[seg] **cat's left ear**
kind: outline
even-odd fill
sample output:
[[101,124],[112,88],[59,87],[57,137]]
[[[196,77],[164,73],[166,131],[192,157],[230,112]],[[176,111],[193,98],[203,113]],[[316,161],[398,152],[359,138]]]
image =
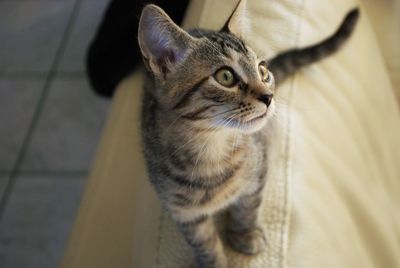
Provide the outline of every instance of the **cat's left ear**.
[[248,19],[247,4],[247,0],[239,0],[239,1],[231,15],[221,30],[222,31],[231,33],[239,37],[244,37],[247,32],[249,31],[250,27],[250,22]]
[[172,72],[178,64],[180,64],[186,57],[190,49],[194,45],[195,39],[174,23],[162,9],[154,5],[148,5],[143,9],[139,24],[138,37],[139,44],[146,66],[152,73],[165,79],[168,73]]

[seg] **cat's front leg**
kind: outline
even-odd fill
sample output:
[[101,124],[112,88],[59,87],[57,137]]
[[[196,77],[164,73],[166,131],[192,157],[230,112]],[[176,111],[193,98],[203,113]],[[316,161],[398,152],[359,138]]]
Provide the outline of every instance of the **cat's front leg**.
[[259,208],[262,201],[262,197],[261,193],[256,193],[254,194],[242,196],[239,200],[230,206],[228,213],[228,219],[227,238],[228,242],[232,248],[241,253],[248,255],[253,255],[259,253],[266,248],[267,242],[264,232],[259,223]]
[[178,222],[178,225],[184,235],[186,240],[190,245],[194,251],[196,264],[195,268],[227,268],[227,260],[224,252],[222,243],[216,230],[212,217],[207,216],[203,216],[199,218],[189,222]]

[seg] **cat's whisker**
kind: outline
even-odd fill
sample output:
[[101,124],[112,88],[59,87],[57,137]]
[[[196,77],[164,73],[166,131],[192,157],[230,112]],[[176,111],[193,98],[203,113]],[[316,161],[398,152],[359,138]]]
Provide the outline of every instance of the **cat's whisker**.
[[[196,138],[199,138],[195,135],[187,141],[173,152],[172,152],[170,156],[172,156],[174,155],[181,150],[190,143],[196,140]],[[234,108],[230,110],[229,110],[219,113],[208,119],[214,118],[214,117],[222,115],[226,113],[232,112],[238,109],[239,108]],[[205,129],[205,132],[207,132],[211,130],[213,130],[212,134],[216,132],[219,128],[219,127],[214,126],[210,126]],[[224,123],[228,124],[233,118],[230,121],[229,119],[232,117],[227,117],[229,118],[224,119],[221,125],[225,124]],[[177,122],[179,118],[178,118],[172,123],[176,123]],[[191,127],[191,129],[195,129],[195,127]],[[226,122],[225,121],[229,120],[229,122]],[[234,117],[235,115],[236,114],[232,115]],[[182,117],[183,116],[179,117],[182,118]]]
[[[182,149],[191,142],[196,140],[196,136],[194,136],[194,137],[190,139],[182,145],[175,150],[171,155],[172,156]],[[171,126],[179,121],[179,119],[182,119],[184,114],[179,115],[181,116],[177,116],[177,118],[166,128],[165,132],[167,132],[171,127]],[[217,114],[212,117],[206,119],[211,119],[217,116],[223,115],[223,114],[234,111],[234,110],[238,108],[233,108],[235,109],[228,110]],[[206,132],[214,128],[216,129],[218,127],[213,126],[209,126],[209,127],[205,129]],[[195,127],[190,127],[191,129],[195,129]]]
[[178,115],[176,119],[169,125],[168,126],[165,130],[165,132],[169,132],[168,131],[172,126],[173,125],[177,122],[179,122],[177,121],[183,117],[183,114],[179,114],[181,115]]
[[[192,176],[190,177],[193,177],[193,172],[197,165],[201,155],[206,151],[209,140],[212,138],[219,129],[215,129],[206,139],[202,147],[201,148],[195,163],[195,165],[192,172]],[[221,125],[223,126],[221,127],[225,127],[229,126],[229,123],[233,120],[236,115],[234,114],[231,115],[224,119]]]
[[[199,137],[195,135],[193,137],[189,139],[189,140],[179,147],[173,152],[172,152],[170,156],[172,156],[176,154],[177,152],[181,150],[190,143],[194,141]],[[217,128],[213,126],[209,126],[205,131],[209,131],[210,130],[215,129]],[[194,129],[194,127],[191,127],[191,129]]]
[[[286,124],[286,120],[283,116],[284,114],[278,111],[274,112],[276,113],[273,113],[270,119],[272,122],[272,120],[278,124],[279,126],[284,127]],[[267,129],[269,129],[268,127]]]
[[[226,118],[226,120],[228,120],[224,125],[223,123],[223,127],[227,127],[231,121],[232,120],[233,120],[236,115],[237,114],[232,114],[232,115]],[[224,155],[221,155],[217,161],[218,170],[219,172],[221,171],[220,166],[220,159],[224,157]],[[234,135],[236,136],[237,135],[236,131]]]
[[241,109],[239,108],[235,107],[237,108],[232,108],[232,109],[221,112],[211,116],[211,117],[206,118],[208,119],[212,119],[216,117],[230,112],[234,112],[236,110]]
[[287,100],[285,100],[281,98],[274,98],[275,103],[281,105],[287,106],[288,104]]

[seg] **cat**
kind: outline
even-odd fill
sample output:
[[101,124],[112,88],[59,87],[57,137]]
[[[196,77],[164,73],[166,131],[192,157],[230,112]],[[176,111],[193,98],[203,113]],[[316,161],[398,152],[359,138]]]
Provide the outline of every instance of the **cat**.
[[267,170],[266,127],[275,110],[274,89],[299,68],[319,60],[337,51],[351,35],[360,13],[357,8],[350,11],[336,32],[330,37],[318,44],[303,48],[286,51],[269,60],[259,59],[244,39],[246,1],[241,0],[224,26],[218,31],[196,29],[185,31],[174,23],[163,10],[154,5],[147,5],[142,12],[139,25],[138,39],[146,70],[142,106],[142,132],[143,148],[150,180],[154,187],[164,208],[175,222],[194,252],[196,267],[225,268],[227,263],[223,245],[214,225],[213,215],[226,209],[228,220],[226,231],[227,242],[234,250],[247,255],[254,255],[265,249],[267,242],[258,216]]

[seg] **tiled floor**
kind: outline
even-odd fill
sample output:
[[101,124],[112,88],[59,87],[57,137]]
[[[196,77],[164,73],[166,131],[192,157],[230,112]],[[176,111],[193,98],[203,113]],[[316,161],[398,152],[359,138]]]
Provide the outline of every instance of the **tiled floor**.
[[94,33],[103,12],[109,0],[0,0],[0,268],[53,268],[58,266],[77,210],[89,168],[102,130],[109,105],[109,101],[96,96],[90,89],[84,73],[84,57],[86,48]]

